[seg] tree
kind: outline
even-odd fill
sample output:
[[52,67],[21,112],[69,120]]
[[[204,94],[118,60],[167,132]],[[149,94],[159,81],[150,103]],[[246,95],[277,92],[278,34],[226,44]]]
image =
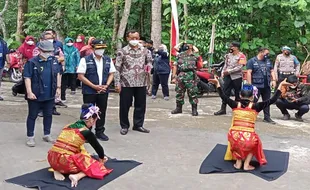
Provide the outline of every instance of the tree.
[[18,7],[17,22],[16,35],[16,39],[17,41],[21,41],[21,36],[25,36],[24,27],[25,19],[25,15],[28,11],[28,0],[18,0]]
[[[130,13],[132,1],[130,0],[125,0],[125,5],[122,18],[120,22],[119,28],[117,36],[118,39],[123,39],[124,37],[124,36],[126,29],[128,21],[128,18]],[[122,43],[118,41],[117,46],[118,49],[122,47]]]
[[117,35],[119,26],[119,0],[114,0],[114,11],[113,15],[114,15],[113,32],[112,41],[115,42],[116,40]]
[[153,39],[154,44],[154,48],[156,48],[156,50],[161,43],[161,39],[162,25],[162,21],[161,17],[162,11],[161,12],[162,6],[162,1],[160,0],[152,0],[152,22],[151,37],[152,41]]
[[4,7],[0,13],[0,21],[1,29],[3,34],[3,38],[6,38],[7,36],[6,26],[3,18],[4,13],[7,11],[8,7],[9,0],[5,0],[5,4]]

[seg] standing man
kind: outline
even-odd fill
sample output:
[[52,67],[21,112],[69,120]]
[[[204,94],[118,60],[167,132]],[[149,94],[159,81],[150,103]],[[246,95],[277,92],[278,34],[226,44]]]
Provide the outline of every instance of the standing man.
[[279,83],[290,76],[291,75],[293,75],[298,76],[300,71],[300,63],[296,57],[297,56],[292,55],[291,53],[292,51],[290,47],[286,46],[285,45],[282,49],[282,54],[279,54],[276,59],[275,63],[274,70],[278,83]]
[[196,73],[197,69],[202,68],[202,63],[199,63],[199,56],[194,54],[193,42],[188,41],[185,47],[186,51],[181,53],[177,56],[177,60],[174,64],[172,78],[172,83],[176,84],[175,90],[176,92],[176,109],[171,112],[171,114],[177,114],[182,113],[182,107],[184,104],[185,91],[186,93],[186,90],[189,98],[189,101],[192,106],[192,116],[198,116],[197,106],[198,102],[197,94],[198,90],[197,86],[198,78]]
[[97,138],[103,141],[107,141],[109,140],[108,136],[104,134],[105,128],[105,121],[106,113],[108,98],[108,93],[109,87],[113,79],[115,71],[116,71],[113,63],[111,58],[104,54],[107,47],[106,42],[101,39],[96,39],[92,41],[92,45],[94,53],[83,58],[81,60],[77,70],[79,80],[82,82],[82,86],[83,100],[84,104],[86,103],[90,103],[94,104],[99,107],[101,113],[99,115],[100,119],[97,120],[95,129]]
[[[6,60],[10,60],[8,58],[9,51],[7,45],[7,43],[2,39],[2,35],[0,32],[0,87],[1,89],[2,76]],[[3,101],[3,99],[0,95],[0,101]]]
[[[255,102],[257,102],[260,96],[262,96],[262,100],[265,101],[269,100],[271,96],[271,91],[270,84],[272,80],[272,87],[275,88],[276,86],[275,75],[274,73],[272,64],[269,58],[269,49],[267,48],[259,48],[257,56],[250,59],[247,63],[247,82],[252,85],[257,87],[258,91],[257,97],[255,98]],[[267,106],[264,110],[264,119],[263,121],[268,123],[275,124],[275,123],[270,117],[270,106]]]
[[144,47],[139,45],[140,34],[135,30],[127,32],[126,36],[129,43],[128,45],[118,51],[116,61],[115,87],[116,91],[120,93],[120,107],[119,112],[121,129],[120,132],[122,135],[126,135],[130,126],[128,115],[129,110],[132,105],[133,97],[134,99],[134,107],[133,130],[145,133],[151,132],[143,127],[145,117],[146,105],[146,95],[147,77],[150,72],[150,68],[152,68],[152,56],[148,49]]
[[37,117],[40,109],[41,108],[43,112],[43,117],[44,135],[43,140],[47,142],[54,142],[50,134],[51,127],[52,123],[52,116],[54,101],[56,96],[60,95],[61,89],[60,87],[61,83],[60,69],[58,61],[53,55],[54,48],[52,43],[46,40],[38,43],[40,54],[31,59],[25,64],[24,73],[25,82],[26,90],[26,98],[28,102],[27,132],[27,140],[26,144],[30,147],[34,147],[35,145],[34,133],[35,123]]
[[[229,52],[225,57],[225,64],[222,71],[222,77],[224,81],[224,91],[225,95],[229,97],[231,94],[231,90],[234,89],[235,91],[235,99],[236,101],[240,100],[240,96],[239,94],[241,89],[242,83],[242,69],[246,64],[246,56],[241,52],[240,51],[240,43],[238,42],[232,42],[230,46]],[[226,103],[222,102],[221,109],[217,112],[214,113],[214,115],[225,115],[226,113]]]

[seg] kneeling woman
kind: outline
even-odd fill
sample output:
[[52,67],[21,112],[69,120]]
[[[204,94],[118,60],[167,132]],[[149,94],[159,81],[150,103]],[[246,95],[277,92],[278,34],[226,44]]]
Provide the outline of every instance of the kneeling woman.
[[[65,178],[62,174],[70,174],[69,178],[71,181],[71,186],[76,187],[80,179],[87,176],[91,178],[99,179],[103,179],[104,176],[112,172],[112,170],[105,168],[104,164],[107,160],[104,154],[104,150],[97,140],[97,139],[90,129],[96,122],[99,118],[98,114],[100,113],[98,107],[91,104],[83,104],[81,112],[80,120],[73,124],[66,126],[61,132],[56,142],[53,146],[48,153],[48,161],[50,165],[54,171],[54,176],[56,180],[64,180]],[[84,147],[85,141],[88,141],[95,150],[99,156],[100,160],[98,161],[92,158],[89,153],[87,153]]]
[[236,102],[225,95],[222,90],[218,81],[215,79],[210,81],[217,85],[218,90],[219,94],[223,101],[229,105],[233,109],[233,113],[232,124],[229,130],[228,135],[228,141],[229,141],[225,157],[225,160],[236,160],[234,167],[237,169],[241,169],[242,165],[242,161],[244,161],[244,170],[254,170],[255,168],[249,164],[251,160],[254,155],[261,166],[262,165],[267,163],[263,150],[261,141],[259,137],[255,132],[255,124],[257,117],[258,113],[266,107],[276,102],[276,100],[280,97],[281,93],[280,89],[284,85],[291,85],[285,80],[279,84],[278,89],[272,98],[266,101],[257,103],[252,102],[254,98],[253,93],[253,85],[243,85],[241,92],[241,98],[240,102]]

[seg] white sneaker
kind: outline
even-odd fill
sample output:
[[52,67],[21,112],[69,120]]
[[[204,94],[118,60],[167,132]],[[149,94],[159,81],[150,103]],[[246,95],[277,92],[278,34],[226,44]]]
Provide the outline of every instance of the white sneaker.
[[153,99],[156,99],[156,96],[154,95],[153,94],[151,98]]
[[29,147],[35,147],[35,141],[34,137],[27,137],[26,145]]
[[55,140],[50,136],[52,135],[45,135],[42,139],[46,142],[55,143]]
[[164,100],[168,101],[169,99],[169,97],[167,96],[163,98],[165,99]]

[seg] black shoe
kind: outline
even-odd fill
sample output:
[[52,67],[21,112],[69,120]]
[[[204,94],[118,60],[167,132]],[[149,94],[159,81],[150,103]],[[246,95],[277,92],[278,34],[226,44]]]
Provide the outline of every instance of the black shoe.
[[171,110],[171,114],[178,114],[182,113],[182,104],[178,103],[177,104],[176,109],[172,111]]
[[122,135],[126,135],[128,132],[128,128],[122,128],[120,131],[121,136]]
[[214,113],[214,115],[218,116],[221,115],[226,115],[226,111],[221,109],[222,110],[218,110],[220,111]]
[[198,116],[197,105],[198,104],[193,104],[192,107],[192,116]]
[[295,113],[295,117],[297,121],[302,122],[303,122],[302,116],[301,116],[297,113]]
[[150,133],[150,130],[146,129],[143,127],[136,127],[138,128],[133,128],[134,131],[136,131],[144,133]]
[[109,139],[109,137],[103,133],[97,133],[96,135],[97,139],[101,140],[102,141],[108,141]]
[[67,104],[66,106],[63,102],[60,101],[54,104],[57,106],[67,108]]
[[17,93],[16,92],[12,92],[13,97],[14,96],[17,96]]
[[0,101],[3,101],[4,100],[0,95]]
[[52,114],[55,115],[62,115],[60,113],[55,110],[53,110]]
[[262,121],[270,124],[275,124],[277,123],[270,118],[267,118]]

